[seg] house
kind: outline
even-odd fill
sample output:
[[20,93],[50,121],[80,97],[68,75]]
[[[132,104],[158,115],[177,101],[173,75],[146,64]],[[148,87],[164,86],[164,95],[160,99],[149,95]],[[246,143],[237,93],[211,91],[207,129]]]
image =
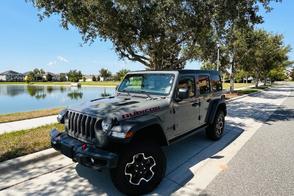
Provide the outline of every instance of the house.
[[56,74],[51,72],[47,72],[42,76],[45,81],[60,81],[60,74]]
[[0,73],[0,81],[23,81],[24,79],[24,75],[20,73],[16,72],[12,70],[7,70],[9,71],[6,71],[2,73]]
[[93,76],[95,75],[84,75],[82,79],[78,80],[81,82],[84,81],[84,78],[86,82],[94,81],[93,80]]

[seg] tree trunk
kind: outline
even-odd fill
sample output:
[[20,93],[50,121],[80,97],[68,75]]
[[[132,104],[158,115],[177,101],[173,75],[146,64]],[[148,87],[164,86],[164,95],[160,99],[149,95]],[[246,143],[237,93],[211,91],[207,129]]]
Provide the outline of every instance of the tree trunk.
[[265,73],[264,78],[264,86],[268,85],[267,84],[267,75]]
[[256,78],[255,84],[255,88],[258,88],[259,82],[259,73],[256,73],[256,77],[255,80]]
[[233,93],[234,89],[234,71],[235,73],[234,68],[235,64],[234,66],[234,61],[233,59],[231,66],[230,81],[230,93]]

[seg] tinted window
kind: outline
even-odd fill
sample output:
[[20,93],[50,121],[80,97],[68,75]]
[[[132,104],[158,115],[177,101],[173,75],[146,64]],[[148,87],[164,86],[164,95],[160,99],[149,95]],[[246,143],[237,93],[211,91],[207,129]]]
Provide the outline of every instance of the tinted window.
[[195,81],[193,76],[185,76],[181,77],[177,87],[178,89],[180,88],[184,88],[188,90],[189,97],[194,97],[195,95]]
[[215,74],[211,75],[211,83],[212,91],[214,92],[223,90],[222,89],[222,82],[220,76],[218,74]]
[[198,78],[198,82],[200,94],[205,94],[210,92],[210,85],[209,76],[207,75],[199,75]]

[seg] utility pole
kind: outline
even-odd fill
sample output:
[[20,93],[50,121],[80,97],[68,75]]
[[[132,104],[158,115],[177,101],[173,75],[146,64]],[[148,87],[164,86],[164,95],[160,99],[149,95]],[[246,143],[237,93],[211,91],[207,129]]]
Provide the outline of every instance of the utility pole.
[[219,71],[220,63],[220,46],[218,42],[217,44],[217,71]]

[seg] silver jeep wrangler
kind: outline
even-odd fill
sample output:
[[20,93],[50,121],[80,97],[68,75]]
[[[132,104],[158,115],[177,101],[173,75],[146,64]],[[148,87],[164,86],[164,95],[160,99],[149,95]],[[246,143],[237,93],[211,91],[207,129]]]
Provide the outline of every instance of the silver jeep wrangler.
[[65,132],[60,132],[54,128],[51,132],[51,143],[54,148],[82,165],[96,169],[110,168],[112,181],[119,191],[129,195],[136,195],[148,193],[158,186],[165,174],[166,164],[166,158],[161,148],[201,130],[205,130],[208,137],[213,140],[219,140],[223,134],[226,112],[226,106],[222,89],[222,83],[218,71],[190,70],[180,70],[178,71],[143,71],[131,72],[127,74],[116,90],[116,95],[92,100],[85,104],[62,111],[58,116],[58,121],[65,124]]

